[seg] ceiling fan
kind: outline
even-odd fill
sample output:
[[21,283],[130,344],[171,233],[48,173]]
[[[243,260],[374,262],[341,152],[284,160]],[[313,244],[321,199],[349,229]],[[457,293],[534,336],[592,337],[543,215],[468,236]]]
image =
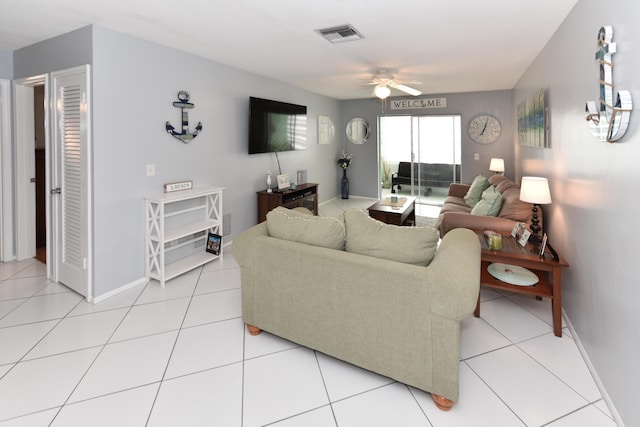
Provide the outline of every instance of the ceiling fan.
[[404,92],[410,95],[418,96],[423,93],[419,90],[408,86],[404,83],[418,85],[422,83],[418,82],[402,82],[395,79],[393,74],[390,74],[389,70],[385,69],[379,69],[373,76],[369,85],[375,85],[374,92],[375,96],[381,99],[387,98],[391,93],[391,88]]

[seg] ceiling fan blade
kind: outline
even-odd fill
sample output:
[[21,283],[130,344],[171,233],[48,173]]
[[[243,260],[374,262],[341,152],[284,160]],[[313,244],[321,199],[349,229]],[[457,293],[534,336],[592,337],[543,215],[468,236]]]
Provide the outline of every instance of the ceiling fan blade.
[[389,82],[389,86],[390,86],[395,89],[402,91],[406,93],[414,96],[418,96],[422,94],[423,93],[419,90],[415,89],[405,85],[399,84],[395,82]]

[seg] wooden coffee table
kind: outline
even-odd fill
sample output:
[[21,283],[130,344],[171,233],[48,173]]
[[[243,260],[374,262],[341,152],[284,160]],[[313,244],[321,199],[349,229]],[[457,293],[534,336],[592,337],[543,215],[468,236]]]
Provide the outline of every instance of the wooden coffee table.
[[[547,298],[551,299],[554,335],[562,337],[562,293],[561,289],[562,281],[561,269],[570,265],[559,255],[557,261],[547,249],[543,258],[539,257],[539,244],[528,243],[525,247],[520,246],[511,235],[503,235],[503,250],[490,250],[482,232],[477,232],[481,245],[481,271],[480,284],[493,288],[506,290],[520,294],[533,295],[538,299]],[[531,270],[540,280],[533,286],[520,286],[507,283],[494,278],[487,270],[488,266],[493,262],[519,266]],[[480,297],[474,313],[475,317],[480,317]]]
[[406,196],[398,197],[398,203],[392,203],[390,198],[383,199],[371,205],[368,209],[370,217],[377,219],[388,224],[407,226],[411,226],[415,225],[415,203],[416,197]]

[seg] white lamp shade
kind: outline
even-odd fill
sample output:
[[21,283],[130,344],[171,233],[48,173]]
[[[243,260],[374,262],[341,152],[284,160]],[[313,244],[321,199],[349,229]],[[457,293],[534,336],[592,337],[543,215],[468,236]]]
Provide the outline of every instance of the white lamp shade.
[[504,172],[505,170],[504,163],[504,159],[500,158],[491,158],[489,169],[490,171],[497,172]]
[[551,203],[550,191],[547,178],[537,177],[530,177],[526,176],[522,178],[520,192],[520,200],[530,203],[537,204],[547,204]]
[[391,91],[386,85],[377,85],[374,89],[374,93],[378,98],[383,99],[387,98],[390,95]]

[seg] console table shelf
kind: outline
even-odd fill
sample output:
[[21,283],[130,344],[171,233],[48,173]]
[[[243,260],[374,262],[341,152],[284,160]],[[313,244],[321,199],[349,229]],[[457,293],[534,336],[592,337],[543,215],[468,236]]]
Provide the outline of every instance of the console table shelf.
[[165,193],[145,198],[146,226],[146,273],[147,279],[157,279],[160,283],[161,287],[165,287],[165,282],[197,267],[217,259],[218,256],[205,251],[206,242],[209,232],[222,235],[222,187],[206,187],[189,190],[184,190],[171,193]]
[[266,214],[273,209],[279,206],[283,206],[289,208],[304,207],[310,210],[314,215],[318,215],[318,205],[317,190],[318,184],[310,183],[298,185],[296,189],[278,190],[274,189],[271,193],[265,190],[257,192],[258,200],[258,223],[262,222],[266,220]]

